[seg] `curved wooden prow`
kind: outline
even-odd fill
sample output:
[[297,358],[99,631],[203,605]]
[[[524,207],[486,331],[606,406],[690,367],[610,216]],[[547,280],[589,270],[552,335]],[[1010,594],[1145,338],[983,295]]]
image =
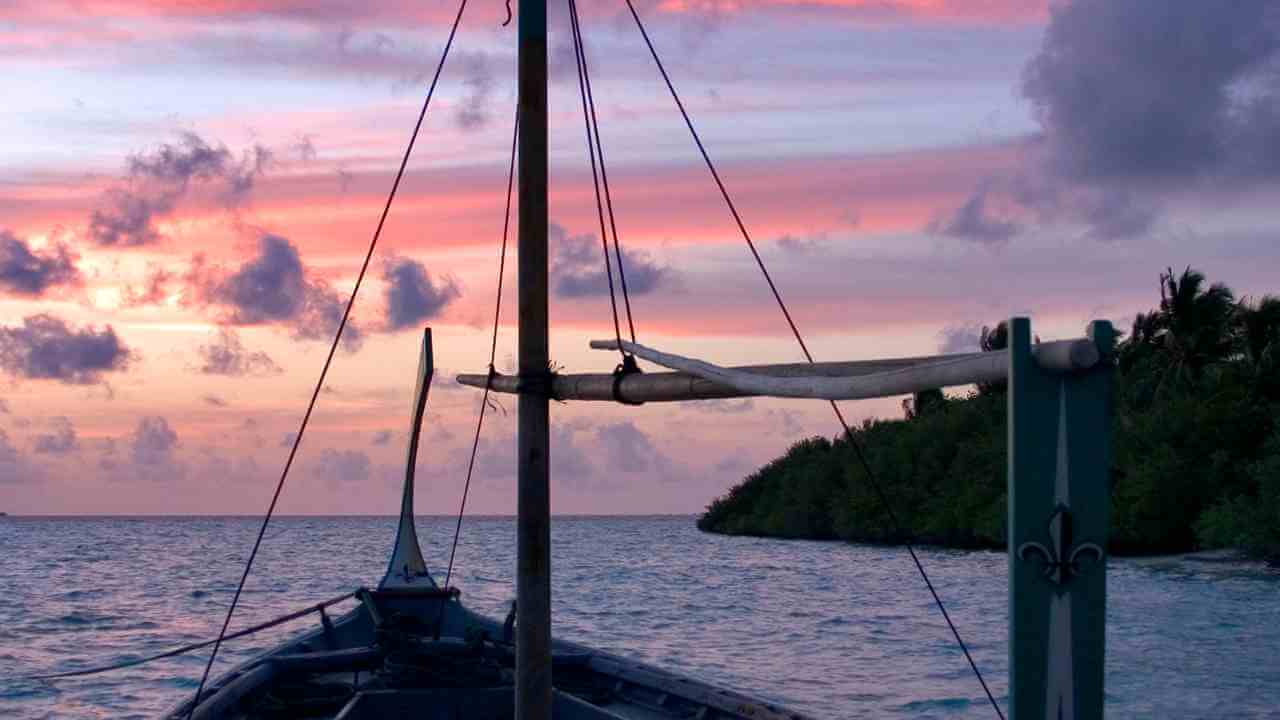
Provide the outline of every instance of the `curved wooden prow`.
[[396,537],[387,571],[378,588],[392,588],[437,587],[426,568],[416,533],[413,510],[415,472],[420,432],[424,417],[429,388],[434,372],[431,329],[425,327],[417,375],[417,383],[412,410],[402,502]]

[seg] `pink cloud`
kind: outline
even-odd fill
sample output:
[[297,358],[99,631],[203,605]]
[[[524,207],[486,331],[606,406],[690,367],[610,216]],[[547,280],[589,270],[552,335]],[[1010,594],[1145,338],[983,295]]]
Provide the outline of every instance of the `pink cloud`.
[[923,22],[974,23],[1001,25],[1044,21],[1047,16],[1047,2],[1040,0],[662,0],[658,7],[663,11],[673,13],[696,12],[729,13],[767,9],[790,8],[796,9],[811,8],[840,11],[859,19],[882,23]]
[[[10,4],[1,16],[11,19],[74,17],[101,17],[242,18],[269,17],[312,22],[387,20],[426,20],[454,13],[454,9],[445,5],[392,0],[371,4],[354,4],[340,0],[110,0],[89,2],[70,0],[47,2],[20,1]],[[658,7],[667,12],[729,12],[777,7],[826,7],[855,12],[870,18],[909,20],[977,21],[989,23],[1004,23],[1042,20],[1047,14],[1047,0],[662,0]],[[476,8],[477,12],[489,14],[486,9]]]

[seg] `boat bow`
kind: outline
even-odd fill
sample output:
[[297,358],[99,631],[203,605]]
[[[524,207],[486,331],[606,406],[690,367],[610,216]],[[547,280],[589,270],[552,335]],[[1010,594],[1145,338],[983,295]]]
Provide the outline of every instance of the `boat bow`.
[[411,415],[406,465],[401,507],[393,549],[387,570],[379,585],[379,589],[435,588],[436,584],[427,569],[416,533],[414,514],[415,471],[421,428],[424,418],[429,389],[434,370],[431,328],[425,328],[423,335],[417,374],[417,381]]

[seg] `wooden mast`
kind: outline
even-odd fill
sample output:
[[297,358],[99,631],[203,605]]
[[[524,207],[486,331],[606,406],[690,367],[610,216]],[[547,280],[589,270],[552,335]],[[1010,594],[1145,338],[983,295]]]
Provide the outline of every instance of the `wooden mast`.
[[[548,148],[546,0],[519,0],[518,23],[519,222],[518,227],[518,373],[536,387],[535,379],[545,377],[549,369],[548,301]],[[518,396],[518,512],[516,664],[515,712],[516,720],[550,720],[552,695],[551,660],[549,442],[549,396],[536,391]]]

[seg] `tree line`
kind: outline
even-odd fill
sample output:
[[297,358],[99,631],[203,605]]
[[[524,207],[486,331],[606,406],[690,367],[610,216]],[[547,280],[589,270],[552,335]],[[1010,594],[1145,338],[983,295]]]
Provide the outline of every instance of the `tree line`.
[[[1280,297],[1241,298],[1223,283],[1208,284],[1204,274],[1190,268],[1160,274],[1160,305],[1136,317],[1131,330],[1118,344],[1113,443],[1111,552],[1118,554],[1170,553],[1229,547],[1280,563]],[[940,391],[926,391],[904,401],[904,419],[867,420],[852,432],[904,530],[896,530],[846,438],[802,440],[711,503],[697,523],[701,530],[720,533],[890,543],[907,540],[963,548],[1003,548],[1006,536],[1006,387],[998,383],[980,386],[963,397],[947,397]],[[982,330],[981,348],[988,351],[1007,347],[1007,327],[1002,323]]]

